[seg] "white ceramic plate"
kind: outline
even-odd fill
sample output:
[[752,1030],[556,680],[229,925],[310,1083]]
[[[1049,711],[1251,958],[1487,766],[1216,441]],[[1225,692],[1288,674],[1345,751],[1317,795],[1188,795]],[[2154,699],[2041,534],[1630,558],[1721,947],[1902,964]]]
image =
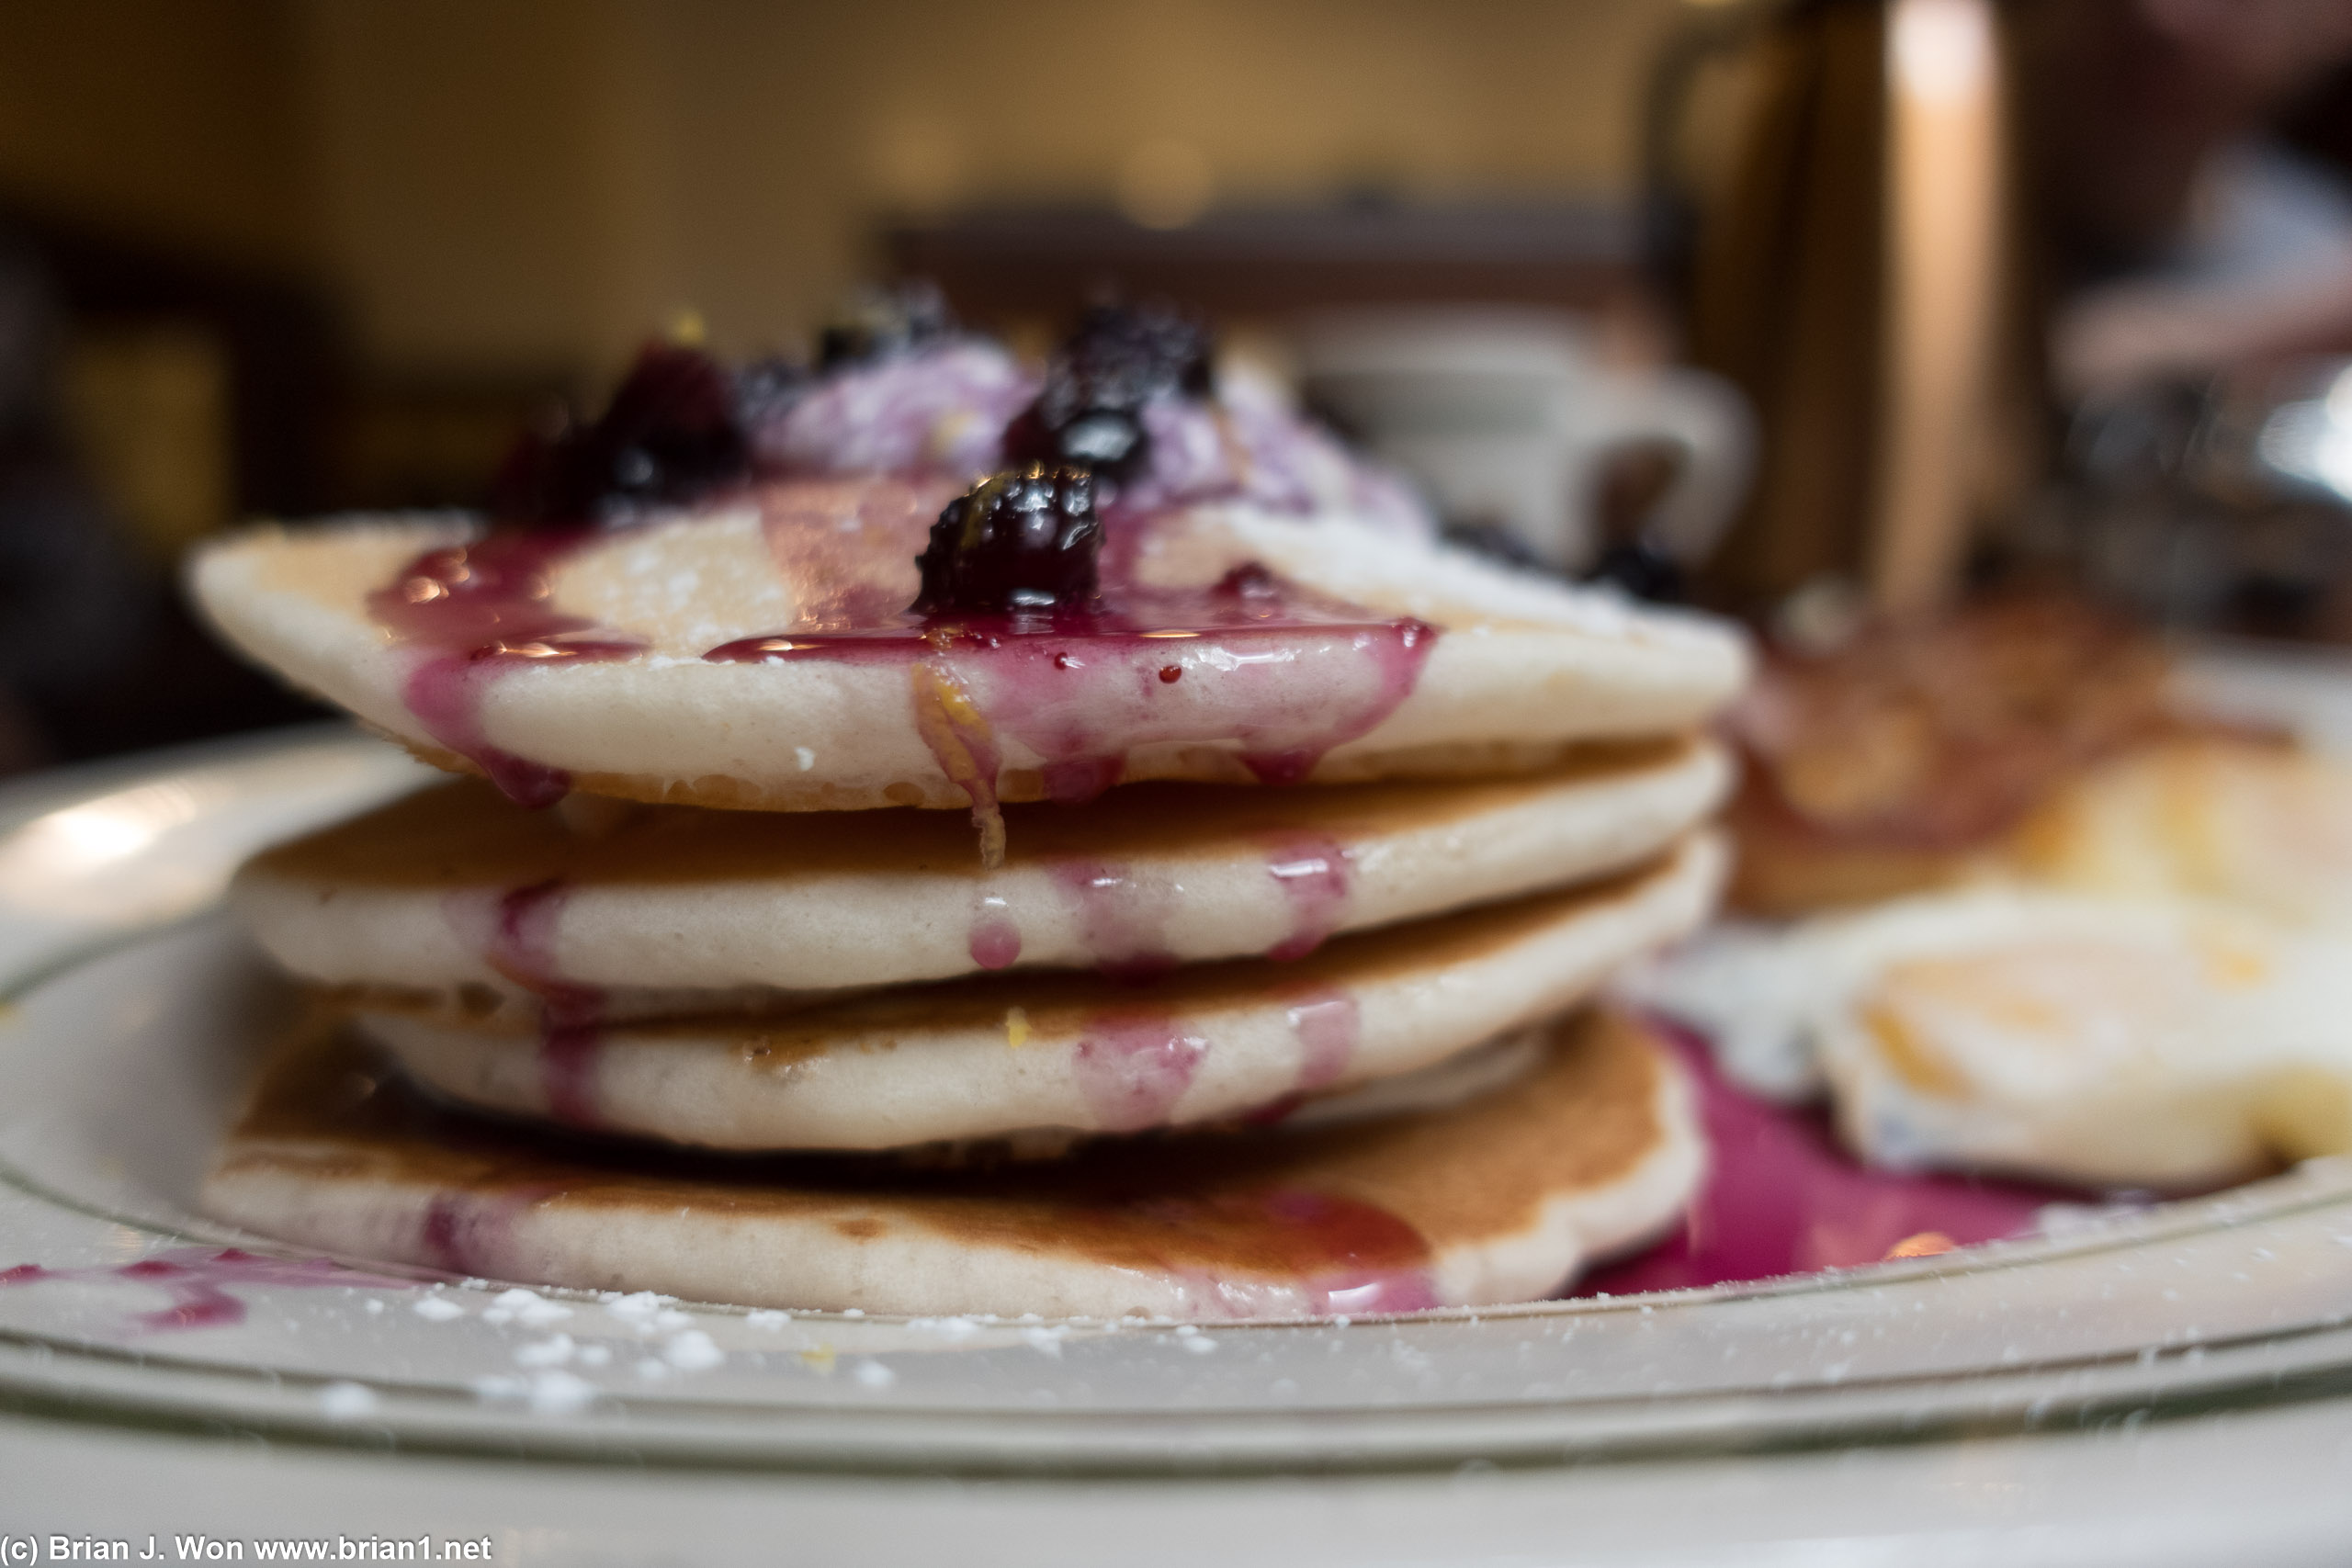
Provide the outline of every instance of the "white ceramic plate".
[[250,849],[415,783],[415,764],[354,733],[309,730],[38,782],[0,802],[0,1404],[40,1412],[435,1450],[858,1470],[1142,1473],[1453,1467],[1464,1461],[1760,1451],[1956,1433],[2059,1428],[2333,1394],[2352,1384],[2352,1166],[2328,1161],[2221,1197],[2143,1211],[2068,1234],[1896,1264],[1706,1291],[1351,1322],[1226,1326],[861,1318],[586,1295],[300,1259],[196,1215],[189,1199],[254,1049],[288,998],[211,908],[229,872]]

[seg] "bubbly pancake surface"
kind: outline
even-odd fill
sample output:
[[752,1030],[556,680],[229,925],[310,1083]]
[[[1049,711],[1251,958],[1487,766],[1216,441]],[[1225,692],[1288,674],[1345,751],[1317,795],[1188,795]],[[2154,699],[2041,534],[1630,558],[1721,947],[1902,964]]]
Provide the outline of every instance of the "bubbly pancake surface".
[[361,1004],[364,1028],[435,1090],[469,1104],[588,1128],[733,1149],[879,1148],[1042,1132],[1120,1133],[1265,1113],[1284,1100],[1416,1070],[1550,1017],[1590,995],[1616,967],[1696,928],[1712,904],[1724,870],[1721,843],[1702,836],[1651,866],[1600,883],[1342,938],[1299,962],[1239,961],[1186,966],[1142,987],[1090,975],[1042,972],[884,990],[768,1020],[720,1017],[628,1025],[554,1021],[534,1032],[482,1028]]
[[926,1173],[876,1159],[660,1157],[588,1142],[534,1140],[434,1108],[348,1037],[314,1031],[271,1065],[204,1190],[216,1216],[295,1244],[503,1279],[595,1289],[653,1290],[700,1301],[873,1312],[1247,1317],[1530,1300],[1557,1287],[1597,1254],[1638,1241],[1668,1223],[1694,1187],[1703,1156],[1680,1074],[1638,1024],[1605,1010],[1558,1024],[1544,1061],[1519,1083],[1461,1106],[1331,1128],[1114,1141],[1046,1168]]
[[320,983],[481,994],[536,1013],[537,992],[597,987],[606,1017],[695,1000],[626,994],[700,992],[705,1002],[747,990],[816,991],[935,979],[1016,965],[1104,968],[1120,974],[1248,954],[1301,957],[1327,937],[1610,874],[1650,856],[1698,821],[1721,797],[1727,770],[1712,742],[1673,739],[1589,748],[1572,763],[1530,778],[1450,784],[1398,784],[1265,789],[1137,784],[1081,807],[1017,806],[1007,811],[1007,861],[982,869],[968,824],[941,813],[782,814],[641,807],[599,833],[575,831],[557,814],[522,810],[472,781],[427,791],[262,855],[239,876],[236,905],[266,950],[291,971]]
[[[933,486],[878,480],[775,482],[673,520],[558,542],[483,541],[470,524],[447,519],[380,519],[301,532],[254,531],[209,548],[192,568],[197,596],[227,637],[251,656],[443,763],[485,771],[515,794],[547,798],[567,787],[639,799],[780,809],[982,806],[993,799],[1076,798],[1117,779],[1347,779],[1531,765],[1579,740],[1687,729],[1728,697],[1746,671],[1743,644],[1713,622],[1630,607],[1331,515],[1298,519],[1235,507],[1194,507],[1143,522],[1105,574],[1106,610],[1084,622],[1028,629],[909,619],[916,554],[945,493]],[[1240,570],[1272,587],[1227,591]]]

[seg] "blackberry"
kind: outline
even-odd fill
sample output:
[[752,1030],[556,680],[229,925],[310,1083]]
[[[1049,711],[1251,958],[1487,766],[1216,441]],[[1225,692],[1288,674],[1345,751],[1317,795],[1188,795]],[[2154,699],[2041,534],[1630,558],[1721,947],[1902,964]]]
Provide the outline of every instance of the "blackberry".
[[1095,509],[1093,475],[1084,468],[1038,466],[997,473],[949,503],[931,530],[928,546],[918,558],[922,588],[911,610],[929,615],[1080,607],[1095,598],[1102,529]]
[[492,512],[502,521],[541,526],[568,526],[614,521],[639,508],[690,500],[749,473],[749,451],[736,415],[734,382],[712,358],[695,350],[658,343],[644,347],[601,417],[585,424],[568,417],[552,430],[529,432],[512,448],[493,485]]
[[1090,308],[1049,364],[1044,387],[1035,401],[1013,421],[1005,434],[1005,456],[1013,462],[1081,466],[1118,481],[1134,477],[1148,456],[1148,439],[1140,420],[1141,409],[1155,397],[1173,394],[1203,399],[1212,391],[1211,336],[1198,321],[1166,305],[1130,307],[1103,305]]
[[1679,603],[1684,598],[1686,586],[1682,567],[1669,555],[1653,544],[1637,540],[1613,544],[1604,551],[1587,581],[1615,585],[1633,598],[1659,603]]

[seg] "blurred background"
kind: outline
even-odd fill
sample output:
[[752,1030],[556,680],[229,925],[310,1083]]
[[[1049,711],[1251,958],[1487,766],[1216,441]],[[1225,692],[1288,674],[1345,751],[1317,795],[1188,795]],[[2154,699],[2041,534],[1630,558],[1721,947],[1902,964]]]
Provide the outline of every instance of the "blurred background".
[[1830,637],[1865,614],[1928,610],[1993,580],[2054,579],[2176,626],[2341,641],[2352,629],[2352,4],[2338,0],[12,0],[0,9],[0,772],[300,717],[310,709],[217,654],[176,602],[173,563],[190,542],[243,517],[478,502],[508,442],[554,400],[592,406],[644,338],[691,320],[724,355],[795,355],[862,280],[930,276],[964,318],[1034,352],[1103,285],[1196,304],[1225,324],[1228,344],[1414,475],[1448,522],[1577,573],[1635,547],[1668,559],[1650,581],[1798,637]]

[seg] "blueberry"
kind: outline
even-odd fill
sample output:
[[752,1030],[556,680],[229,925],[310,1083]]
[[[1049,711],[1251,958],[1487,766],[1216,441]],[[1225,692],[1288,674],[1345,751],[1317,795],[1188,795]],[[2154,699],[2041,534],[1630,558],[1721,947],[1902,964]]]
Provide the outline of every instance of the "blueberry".
[[736,384],[712,358],[693,349],[655,343],[643,349],[600,418],[584,423],[568,418],[551,430],[528,433],[509,454],[493,486],[492,512],[500,520],[530,525],[564,526],[616,521],[643,507],[687,501],[744,476],[749,470],[749,451],[736,415]]
[[997,473],[949,503],[931,530],[927,547],[918,558],[922,587],[911,609],[922,615],[982,614],[1080,606],[1095,598],[1102,529],[1095,509],[1093,475],[1085,468],[1040,465]]
[[1013,462],[1082,466],[1114,479],[1126,479],[1141,468],[1148,448],[1139,412],[1153,398],[1171,394],[1204,398],[1212,390],[1212,337],[1198,321],[1168,306],[1105,306],[1091,307],[1049,363],[1044,387],[1035,401],[1012,423],[1005,435],[1005,456]]

